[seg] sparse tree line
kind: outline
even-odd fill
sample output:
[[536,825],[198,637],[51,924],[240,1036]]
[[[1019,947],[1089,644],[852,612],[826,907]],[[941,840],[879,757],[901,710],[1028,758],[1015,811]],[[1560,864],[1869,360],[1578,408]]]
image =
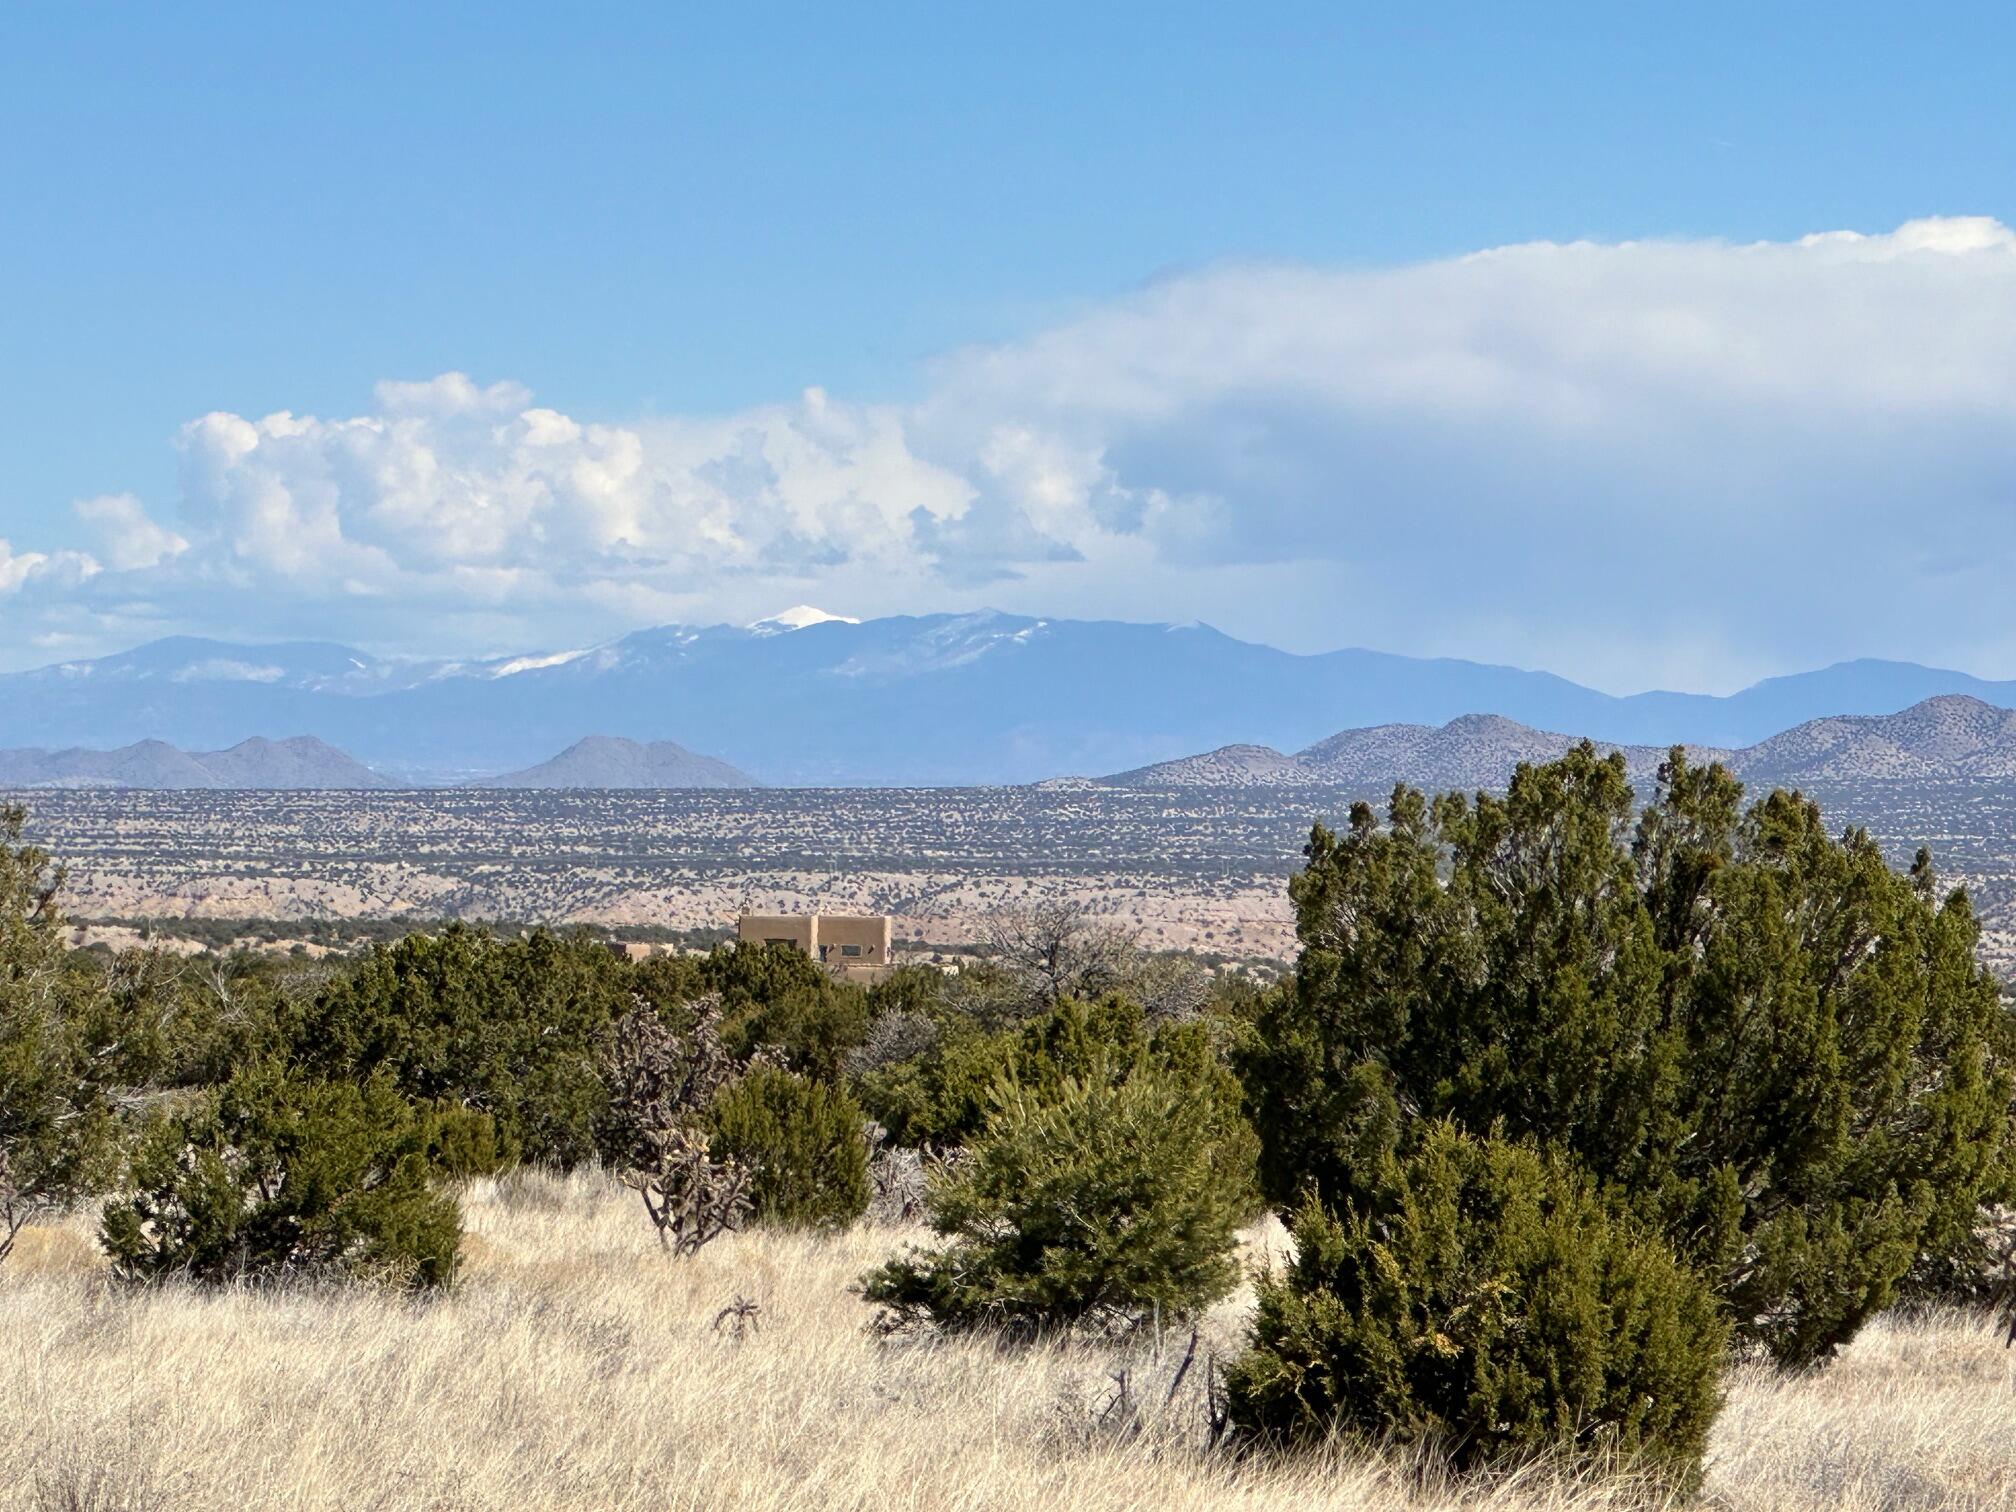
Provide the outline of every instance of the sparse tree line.
[[1215,1394],[1222,1439],[1241,1452],[1284,1452],[1345,1437],[1422,1443],[1461,1467],[1561,1452],[1641,1466],[1675,1487],[1694,1484],[1732,1351],[1800,1370],[1825,1364],[1874,1314],[1905,1299],[1986,1302],[1998,1283],[1992,1217],[2016,1200],[2016,1021],[1977,955],[1978,928],[1965,893],[1940,891],[1927,856],[1900,875],[1861,832],[1830,836],[1811,802],[1779,792],[1749,804],[1727,773],[1673,756],[1641,812],[1617,760],[1587,747],[1519,772],[1505,797],[1395,793],[1384,816],[1359,804],[1340,833],[1317,827],[1291,890],[1302,954],[1290,976],[1263,990],[1158,956],[1066,907],[1000,915],[984,952],[956,975],[905,967],[864,991],[789,950],[724,945],[704,956],[625,961],[584,938],[446,928],[314,967],[240,956],[195,967],[141,951],[109,960],[62,948],[59,873],[0,809],[0,1258],[27,1221],[92,1200],[115,1272],[134,1282],[356,1277],[418,1290],[452,1283],[460,1248],[456,1185],[520,1162],[610,1169],[674,1257],[749,1223],[836,1228],[868,1213],[925,1219],[931,1232],[862,1279],[879,1330],[981,1330],[1020,1341],[1193,1317],[1239,1284],[1238,1232],[1271,1209],[1290,1224],[1294,1258],[1260,1277],[1249,1337]]

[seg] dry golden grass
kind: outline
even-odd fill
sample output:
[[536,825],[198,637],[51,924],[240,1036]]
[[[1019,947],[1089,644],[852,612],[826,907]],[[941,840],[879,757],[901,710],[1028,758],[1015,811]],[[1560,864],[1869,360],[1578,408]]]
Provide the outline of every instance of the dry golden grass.
[[[529,1177],[469,1192],[466,1276],[449,1298],[422,1303],[362,1290],[304,1293],[123,1291],[89,1263],[83,1223],[29,1236],[0,1276],[0,1505],[55,1509],[631,1507],[1273,1509],[1593,1508],[1628,1504],[1628,1486],[1562,1483],[1539,1474],[1486,1487],[1423,1486],[1398,1463],[1359,1459],[1238,1465],[1203,1451],[1202,1359],[1172,1403],[1163,1402],[1188,1334],[1121,1350],[1085,1346],[1005,1353],[981,1343],[877,1343],[848,1285],[906,1236],[867,1228],[825,1242],[769,1233],[730,1237],[684,1263],[664,1258],[626,1196],[590,1180]],[[1713,1448],[1707,1504],[1738,1509],[2001,1508],[2016,1504],[2016,1358],[1973,1319],[1885,1321],[1827,1373],[1791,1382],[1739,1371]],[[1142,1406],[1138,1434],[1098,1422],[1122,1368]],[[739,1294],[761,1304],[760,1327],[740,1339],[715,1317]],[[1235,1300],[1206,1322],[1205,1347],[1231,1348],[1244,1304]]]

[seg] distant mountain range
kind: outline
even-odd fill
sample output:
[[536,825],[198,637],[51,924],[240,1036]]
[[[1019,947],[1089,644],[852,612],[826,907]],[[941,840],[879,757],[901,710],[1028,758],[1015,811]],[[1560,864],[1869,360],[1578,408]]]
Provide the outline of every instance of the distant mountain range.
[[[1199,755],[1127,771],[1102,779],[1101,785],[1137,788],[1341,787],[1377,794],[1400,782],[1425,790],[1502,789],[1517,763],[1557,758],[1581,737],[1537,730],[1497,715],[1468,715],[1438,727],[1398,724],[1343,731],[1291,755],[1264,746],[1232,745]],[[1751,786],[1796,786],[1869,780],[1918,781],[2016,779],[2016,713],[1966,695],[1931,697],[1893,715],[1832,716],[1809,721],[1738,750],[1690,745],[1689,754],[1699,761],[1720,761]],[[1628,773],[1641,786],[1653,780],[1670,747],[1649,745],[1604,746],[1623,750]]]
[[[252,738],[221,752],[187,752],[155,739],[111,750],[0,750],[0,789],[108,787],[165,790],[384,790],[410,786],[370,768],[312,736],[280,740]],[[645,745],[617,738],[588,736],[546,762],[524,770],[459,785],[492,788],[603,789],[747,788],[758,785],[733,767],[670,742]]]
[[617,737],[591,736],[577,742],[551,760],[523,770],[481,780],[470,785],[485,788],[538,789],[630,789],[747,788],[760,785],[739,770],[715,758],[698,755],[671,741],[643,743]]
[[186,752],[159,740],[148,740],[105,752],[76,748],[53,751],[37,749],[0,750],[0,787],[25,788],[74,787],[116,787],[154,789],[207,789],[342,790],[391,788],[399,785],[312,736],[275,740],[254,737],[221,751]]
[[1303,752],[1334,732],[1400,724],[1438,728],[1482,709],[1535,731],[1574,730],[1620,745],[1662,746],[1679,739],[1733,751],[1827,715],[1889,715],[1933,696],[1961,693],[1993,705],[2016,705],[2016,685],[1901,662],[1859,661],[1766,681],[1726,697],[1658,691],[1617,698],[1542,672],[1354,649],[1304,656],[1231,638],[1206,626],[1031,618],[994,612],[849,621],[801,607],[755,625],[651,628],[593,648],[469,660],[395,662],[327,643],[251,645],[177,638],[123,653],[0,676],[0,746],[113,748],[149,738],[206,751],[279,730],[304,731],[399,779],[450,782],[530,768],[591,730],[640,743],[694,740],[738,770],[770,784],[991,784],[1138,768],[1243,741]]
[[[1439,727],[1395,724],[1339,732],[1292,754],[1248,743],[1095,779],[1054,779],[1062,785],[1155,789],[1343,788],[1377,796],[1399,781],[1426,790],[1502,788],[1518,762],[1553,760],[1581,737],[1537,730],[1497,715],[1466,715]],[[1942,695],[1888,716],[1833,716],[1808,722],[1741,749],[1688,746],[1697,761],[1720,761],[1751,785],[1803,786],[1869,780],[1911,782],[2016,780],[2016,713],[1963,695]],[[312,736],[278,740],[253,738],[221,751],[187,752],[155,739],[112,750],[0,750],[0,789],[64,787],[183,789],[353,790],[407,786]],[[727,763],[668,741],[643,743],[617,737],[592,736],[529,768],[456,784],[461,787],[630,790],[756,787],[756,780]],[[1649,785],[1668,746],[1604,746],[1623,751],[1633,783]]]

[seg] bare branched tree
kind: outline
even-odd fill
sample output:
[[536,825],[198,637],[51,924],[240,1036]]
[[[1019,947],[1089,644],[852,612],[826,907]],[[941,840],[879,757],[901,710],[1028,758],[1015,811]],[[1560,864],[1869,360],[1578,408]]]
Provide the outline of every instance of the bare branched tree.
[[1144,951],[1136,933],[1096,918],[1079,902],[1059,899],[1021,908],[1001,908],[986,916],[984,941],[987,957],[1011,989],[1020,1014],[1046,1012],[1064,998],[1091,1000],[1112,992],[1123,993],[1140,1003],[1152,1023],[1195,1016],[1210,998],[1210,977],[1203,967],[1186,957]]
[[1017,985],[1029,1011],[1045,1011],[1065,998],[1093,998],[1120,986],[1139,949],[1134,936],[1124,929],[1095,921],[1080,902],[1056,899],[1021,908],[998,908],[985,919],[984,943],[989,957]]
[[1208,1005],[1212,994],[1212,980],[1209,971],[1192,957],[1177,954],[1140,952],[1120,989],[1140,1002],[1150,1025],[1195,1018]]

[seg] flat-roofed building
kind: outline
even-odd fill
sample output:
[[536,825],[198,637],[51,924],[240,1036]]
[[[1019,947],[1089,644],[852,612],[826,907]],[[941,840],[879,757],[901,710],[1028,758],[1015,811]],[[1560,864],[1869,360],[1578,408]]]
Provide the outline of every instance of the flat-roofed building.
[[891,916],[860,916],[829,914],[791,915],[751,915],[744,915],[738,920],[737,938],[747,942],[790,946],[802,950],[848,980],[872,981],[892,965],[893,923]]

